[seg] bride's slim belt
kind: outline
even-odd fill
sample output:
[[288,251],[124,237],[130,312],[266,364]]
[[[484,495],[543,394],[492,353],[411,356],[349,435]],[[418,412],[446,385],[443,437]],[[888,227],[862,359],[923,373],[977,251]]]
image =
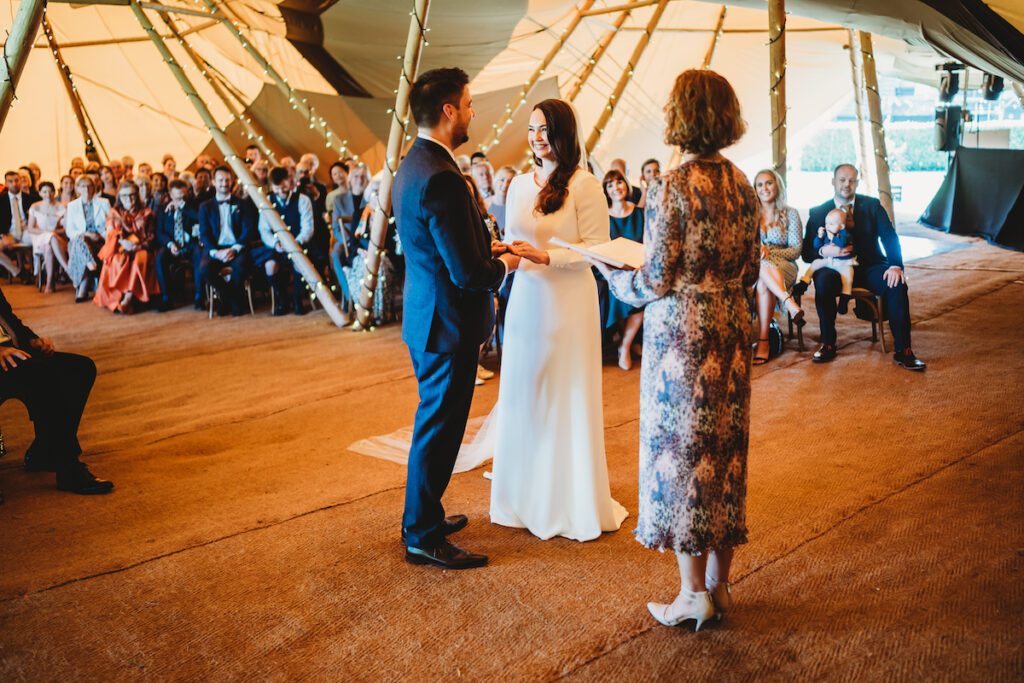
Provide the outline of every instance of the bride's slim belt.
[[684,283],[679,287],[678,291],[685,293],[707,293],[724,292],[730,290],[746,290],[742,277],[723,281],[693,283]]

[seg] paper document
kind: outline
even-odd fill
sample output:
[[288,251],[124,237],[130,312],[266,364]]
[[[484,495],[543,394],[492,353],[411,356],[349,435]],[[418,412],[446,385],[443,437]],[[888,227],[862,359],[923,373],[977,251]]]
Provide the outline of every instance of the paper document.
[[556,237],[551,237],[550,243],[560,247],[566,248],[603,262],[615,268],[640,269],[644,263],[644,244],[621,237],[599,245],[588,247],[569,243]]

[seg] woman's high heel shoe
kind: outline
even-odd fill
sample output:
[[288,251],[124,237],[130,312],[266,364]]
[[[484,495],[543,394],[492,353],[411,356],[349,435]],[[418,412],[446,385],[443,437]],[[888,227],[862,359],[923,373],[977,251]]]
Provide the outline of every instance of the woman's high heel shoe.
[[[805,313],[801,307],[796,303],[791,293],[784,301],[784,305],[786,305],[787,312],[794,323],[799,329],[806,325]],[[795,313],[793,310],[795,307]]]
[[647,607],[652,616],[663,625],[671,627],[677,626],[689,620],[695,620],[695,632],[700,630],[703,623],[715,616],[715,608],[709,592],[693,592],[684,589],[680,595],[685,598],[682,613],[671,617],[668,614],[674,604],[648,603]]
[[728,582],[720,583],[716,583],[710,579],[706,579],[706,583],[708,587],[708,592],[711,597],[713,603],[716,611],[716,618],[720,621],[724,617],[725,613],[732,608],[731,586]]
[[[755,355],[753,358],[752,364],[756,366],[764,365],[768,362],[769,358],[768,356],[761,356]],[[762,343],[766,344],[770,343],[768,338],[763,338],[758,340],[758,344]]]

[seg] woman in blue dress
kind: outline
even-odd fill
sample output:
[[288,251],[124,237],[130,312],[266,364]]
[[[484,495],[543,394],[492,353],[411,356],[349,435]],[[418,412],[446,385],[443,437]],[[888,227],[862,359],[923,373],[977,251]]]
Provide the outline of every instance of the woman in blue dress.
[[[603,183],[605,194],[609,202],[610,226],[610,238],[615,239],[621,237],[642,243],[644,235],[644,220],[643,211],[637,208],[630,198],[631,191],[630,184],[618,170],[612,169],[604,176]],[[613,329],[621,335],[621,341],[618,348],[618,366],[627,371],[632,368],[633,344],[643,325],[643,309],[634,307],[619,300],[609,293],[605,308],[604,327]]]

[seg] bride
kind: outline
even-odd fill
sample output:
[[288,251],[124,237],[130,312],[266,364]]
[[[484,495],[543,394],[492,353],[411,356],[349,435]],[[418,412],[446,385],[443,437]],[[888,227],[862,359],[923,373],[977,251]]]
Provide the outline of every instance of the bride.
[[572,244],[595,245],[609,240],[609,220],[606,200],[599,181],[587,171],[574,109],[562,100],[548,99],[535,106],[529,121],[529,142],[537,163],[534,171],[514,178],[506,198],[506,239],[512,251],[523,259],[516,274],[507,310],[499,398],[495,410],[494,459],[490,512],[492,523],[524,529],[545,540],[557,535],[585,542],[618,528],[628,513],[610,494],[605,453],[602,393],[600,320],[596,284],[588,262],[576,252],[549,244],[553,236]]

